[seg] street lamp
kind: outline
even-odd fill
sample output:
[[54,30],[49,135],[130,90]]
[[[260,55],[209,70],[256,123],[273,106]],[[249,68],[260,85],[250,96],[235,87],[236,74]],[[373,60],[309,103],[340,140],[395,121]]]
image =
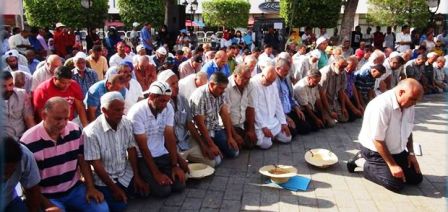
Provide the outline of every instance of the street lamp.
[[90,9],[92,6],[93,1],[91,0],[81,0],[81,6],[86,9],[87,9],[87,20],[88,24],[87,25],[88,33],[90,33],[90,20],[91,22],[90,17]]

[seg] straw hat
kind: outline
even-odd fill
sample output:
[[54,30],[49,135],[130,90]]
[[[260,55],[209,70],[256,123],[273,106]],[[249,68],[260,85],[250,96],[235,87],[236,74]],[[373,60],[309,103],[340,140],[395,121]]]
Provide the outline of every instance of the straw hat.
[[338,162],[338,158],[335,154],[330,151],[326,149],[311,149],[306,152],[304,157],[306,162],[314,166],[322,168],[326,168],[337,163]]
[[188,165],[190,172],[188,175],[188,178],[194,178],[198,179],[206,177],[211,175],[214,173],[215,169],[210,166],[207,165],[202,163],[190,163]]
[[259,169],[259,173],[265,176],[270,177],[273,182],[278,183],[284,183],[288,181],[290,177],[296,176],[297,172],[296,168],[292,166],[282,165],[266,165],[268,166],[264,166]]

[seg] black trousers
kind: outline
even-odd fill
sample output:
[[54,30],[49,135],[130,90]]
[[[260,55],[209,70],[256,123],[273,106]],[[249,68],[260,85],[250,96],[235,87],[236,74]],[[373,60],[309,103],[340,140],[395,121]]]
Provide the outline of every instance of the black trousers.
[[[184,190],[186,185],[177,179],[173,180],[173,184],[169,185],[161,185],[156,181],[151,172],[147,166],[145,161],[142,157],[138,159],[138,163],[141,176],[149,185],[150,189],[151,195],[158,197],[165,197],[169,196],[173,192],[179,192]],[[171,178],[171,165],[170,161],[169,154],[166,154],[161,156],[152,158],[156,165],[162,173]]]
[[[306,112],[308,111],[306,110],[304,111],[303,111],[305,116],[305,120],[308,124],[310,127],[310,131],[315,132],[319,130],[318,126],[317,128],[317,123],[310,117],[312,117],[310,113]],[[311,113],[313,113],[318,117],[320,118],[321,116],[319,112],[317,111],[311,111]]]
[[294,136],[298,134],[308,134],[311,130],[311,126],[304,120],[300,119],[297,115],[295,111],[292,111],[286,115],[293,120],[296,126],[296,128],[294,129],[290,128],[290,129],[292,136]]
[[398,154],[392,155],[395,161],[403,170],[407,182],[404,182],[400,179],[393,177],[390,171],[388,166],[384,160],[379,153],[370,150],[362,146],[361,151],[362,157],[366,159],[366,163],[364,165],[364,169],[363,173],[365,178],[386,188],[392,191],[397,192],[401,190],[406,184],[412,185],[416,185],[420,183],[423,179],[422,173],[416,173],[414,167],[408,167],[408,152],[404,151]]

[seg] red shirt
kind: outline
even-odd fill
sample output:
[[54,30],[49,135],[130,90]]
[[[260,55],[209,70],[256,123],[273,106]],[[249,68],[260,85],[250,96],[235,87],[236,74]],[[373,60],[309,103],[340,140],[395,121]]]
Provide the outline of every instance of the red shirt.
[[64,58],[67,54],[66,47],[67,37],[66,32],[65,34],[63,30],[55,30],[54,33],[54,47],[57,55],[58,55]]
[[72,80],[70,85],[66,91],[59,90],[54,84],[54,76],[41,84],[37,87],[33,93],[33,102],[35,111],[38,111],[39,109],[43,109],[46,102],[49,98],[57,96],[62,97],[67,100],[70,106],[70,120],[73,120],[74,117],[75,105],[74,103],[75,99],[82,101],[84,97],[80,86],[76,81]]

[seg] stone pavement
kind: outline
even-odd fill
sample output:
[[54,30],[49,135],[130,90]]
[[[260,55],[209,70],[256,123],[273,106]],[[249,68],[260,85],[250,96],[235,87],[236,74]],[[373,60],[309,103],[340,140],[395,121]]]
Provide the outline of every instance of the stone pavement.
[[[402,194],[396,194],[364,179],[361,172],[352,174],[347,172],[345,162],[356,153],[359,145],[356,141],[361,125],[361,119],[353,123],[341,124],[332,129],[321,130],[320,132],[296,138],[292,144],[287,145],[276,144],[269,150],[265,151],[259,150],[243,151],[237,159],[224,161],[222,165],[217,168],[215,175],[199,181],[188,181],[186,190],[182,193],[173,195],[165,199],[140,199],[131,201],[128,211],[289,211],[423,211],[446,211],[445,187],[447,170],[447,129],[448,123],[447,100],[445,96],[439,94],[424,97],[423,101],[416,106],[416,125],[414,129],[414,142],[421,144],[424,156],[418,156],[424,179],[421,185],[413,187],[406,187]],[[264,180],[258,172],[259,167],[269,164],[280,164],[293,165],[298,168],[298,174],[312,179],[308,190],[304,192],[294,192],[265,187],[261,186]],[[339,158],[340,163],[326,170],[314,168],[307,165],[304,160],[304,154],[308,149],[317,147],[331,149]]]

